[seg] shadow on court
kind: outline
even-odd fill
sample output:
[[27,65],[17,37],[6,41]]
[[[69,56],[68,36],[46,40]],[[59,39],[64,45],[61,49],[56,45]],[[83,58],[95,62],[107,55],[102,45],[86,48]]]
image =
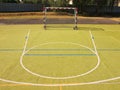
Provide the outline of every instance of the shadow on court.
[[[68,25],[64,26],[66,25],[47,25],[46,28],[46,30],[69,30],[73,29],[74,31],[73,27],[74,29],[74,25],[66,26]],[[77,30],[87,31],[91,30],[92,31],[104,31],[104,29],[103,28],[91,27],[81,27],[79,26]]]

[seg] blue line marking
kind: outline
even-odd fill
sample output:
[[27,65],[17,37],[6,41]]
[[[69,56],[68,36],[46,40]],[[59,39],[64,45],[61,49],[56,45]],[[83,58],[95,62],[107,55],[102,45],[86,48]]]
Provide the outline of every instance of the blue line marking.
[[22,49],[0,49],[0,52],[11,52],[22,51]]
[[[29,51],[91,51],[88,49],[32,49]],[[120,49],[111,49],[107,48],[109,49],[105,48],[107,49],[96,49],[99,51],[120,51]],[[92,50],[94,50],[93,48]]]
[[96,56],[96,54],[25,54],[25,56]]
[[[71,49],[59,49],[55,48],[57,49],[52,48],[54,49],[47,48],[49,49],[32,49],[29,51],[90,51],[87,49],[73,49],[75,48]],[[9,52],[22,51],[24,49],[0,49],[0,52]],[[120,48],[117,49],[116,47],[116,49],[112,48],[114,49],[107,48],[101,49],[99,48],[96,50],[101,51],[115,51],[119,52],[120,50]],[[26,50],[28,50],[27,48]],[[94,50],[93,48],[92,50]]]
[[111,49],[107,48],[109,49],[105,48],[107,49],[96,49],[99,51],[120,51],[120,49]]
[[90,51],[87,49],[57,49],[59,48],[53,49],[55,48],[51,49],[47,48],[49,49],[32,49],[29,51]]

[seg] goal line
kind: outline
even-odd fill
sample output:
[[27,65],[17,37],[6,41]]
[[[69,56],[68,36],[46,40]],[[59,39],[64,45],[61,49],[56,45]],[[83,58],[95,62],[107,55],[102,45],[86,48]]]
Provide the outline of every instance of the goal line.
[[44,19],[43,17],[44,28],[46,31],[47,25],[46,21],[47,23],[47,11],[50,10],[74,10],[74,24],[75,24],[73,28],[75,30],[77,30],[78,29],[77,24],[77,15],[78,11],[77,8],[73,7],[44,7]]

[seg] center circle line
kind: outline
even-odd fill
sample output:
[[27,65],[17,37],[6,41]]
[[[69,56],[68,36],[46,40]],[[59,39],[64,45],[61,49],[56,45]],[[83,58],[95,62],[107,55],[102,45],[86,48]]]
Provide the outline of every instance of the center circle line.
[[[42,78],[55,79],[68,79],[75,78],[87,75],[88,74],[89,74],[98,68],[100,64],[100,59],[98,55],[97,55],[95,51],[94,51],[90,48],[86,46],[76,43],[68,42],[50,42],[46,43],[43,43],[35,46],[26,51],[22,56],[20,60],[20,64],[24,70],[25,70],[31,74],[35,76],[41,77]],[[23,59],[24,55],[32,49],[33,49],[39,46],[46,45],[48,44],[69,44],[78,45],[82,47],[86,48],[92,52],[97,56],[97,63],[95,67],[85,73],[73,76],[61,77],[57,77],[47,76],[35,73],[31,71],[27,68],[25,67],[23,63]]]

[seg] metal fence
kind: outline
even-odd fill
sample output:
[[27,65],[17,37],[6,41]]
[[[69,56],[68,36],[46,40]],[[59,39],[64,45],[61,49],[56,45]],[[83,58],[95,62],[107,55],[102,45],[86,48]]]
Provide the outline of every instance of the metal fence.
[[[0,3],[0,12],[31,12],[42,11],[43,9],[43,5],[41,4],[24,4],[10,3]],[[116,7],[111,8],[107,6],[103,7],[99,9],[97,8],[99,7],[93,6],[86,6],[84,9],[85,12],[93,14],[98,13],[103,13],[101,14],[110,13],[114,14],[112,13],[119,14],[120,14],[120,7],[114,6]]]
[[42,11],[42,4],[24,4],[10,3],[0,3],[0,12],[29,12],[38,11]]
[[94,13],[92,14],[96,13],[100,13],[104,14],[107,13],[105,14],[110,13],[113,14],[111,13],[115,14],[119,14],[120,16],[120,7],[115,6],[113,7],[106,6],[102,7],[99,7],[99,8],[95,6],[86,6],[84,10],[86,11],[84,12],[90,13]]

